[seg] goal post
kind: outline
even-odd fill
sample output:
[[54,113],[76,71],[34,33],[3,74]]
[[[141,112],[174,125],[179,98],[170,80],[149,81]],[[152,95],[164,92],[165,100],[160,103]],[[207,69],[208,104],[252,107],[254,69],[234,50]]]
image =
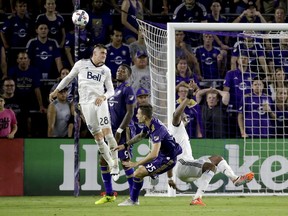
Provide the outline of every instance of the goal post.
[[[211,182],[207,191],[210,195],[226,195],[226,191],[230,195],[246,192],[247,195],[263,195],[288,194],[288,155],[288,145],[284,139],[270,138],[265,140],[261,138],[256,139],[252,137],[251,139],[242,138],[231,141],[229,139],[223,140],[207,140],[209,142],[206,146],[205,140],[198,140],[196,145],[193,146],[194,159],[216,153],[226,157],[225,158],[237,174],[242,174],[248,171],[250,166],[255,173],[256,180],[250,183],[249,187],[236,188],[231,181],[227,181],[221,177]],[[247,31],[260,32],[273,32],[288,31],[288,24],[256,23],[169,23],[163,28],[158,24],[156,26],[141,20],[137,20],[143,32],[149,58],[151,78],[151,100],[157,108],[154,114],[167,125],[171,124],[176,101],[175,84],[176,47],[175,40],[175,31],[191,31],[207,33],[217,32],[225,34],[230,32],[234,32],[235,37],[240,35],[239,32]],[[197,185],[197,181],[190,185],[182,183],[178,178],[175,183],[179,183],[178,187],[186,193],[176,193],[168,187],[166,173],[158,177],[160,178],[150,182],[150,185],[145,185],[149,190],[146,189],[146,194],[153,196],[162,196],[191,195],[191,185],[194,192]],[[283,37],[288,38],[288,33],[284,37],[277,33],[275,37],[271,34],[267,35],[268,39],[275,38],[281,39]],[[266,34],[255,34],[253,37],[261,39],[266,39]],[[272,172],[268,171],[270,165]],[[272,175],[280,174],[276,177]],[[218,189],[222,187],[221,192]]]
[[288,31],[288,24],[281,23],[277,24],[273,23],[178,23],[168,22],[167,25],[167,85],[167,122],[172,122],[172,118],[175,107],[175,66],[176,62],[175,58],[176,54],[175,49],[175,31],[179,30],[183,31],[187,31],[191,30],[196,31],[225,31],[229,32],[236,31],[242,32],[240,31]]

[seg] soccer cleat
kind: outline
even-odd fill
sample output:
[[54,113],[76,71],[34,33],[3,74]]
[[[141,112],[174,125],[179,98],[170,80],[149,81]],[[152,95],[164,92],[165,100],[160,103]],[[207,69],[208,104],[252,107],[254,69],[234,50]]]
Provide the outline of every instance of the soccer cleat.
[[108,196],[106,195],[102,197],[102,198],[95,202],[95,205],[104,204],[109,202],[113,202],[117,199],[116,198],[115,196]]
[[246,183],[248,183],[254,178],[254,174],[255,173],[251,172],[249,173],[248,173],[244,175],[240,176],[234,181],[234,185],[237,187],[242,185]]
[[206,206],[206,205],[202,200],[200,197],[191,201],[190,205],[195,205]]
[[118,206],[134,206],[139,205],[139,201],[134,202],[134,200],[133,202],[130,198],[128,199],[123,202],[118,204]]

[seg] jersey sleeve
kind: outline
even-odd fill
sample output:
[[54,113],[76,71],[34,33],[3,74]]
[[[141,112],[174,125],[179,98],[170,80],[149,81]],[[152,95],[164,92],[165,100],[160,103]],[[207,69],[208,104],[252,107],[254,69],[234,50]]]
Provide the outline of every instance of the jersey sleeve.
[[114,95],[114,89],[111,76],[111,71],[107,66],[107,74],[106,78],[104,82],[106,89],[106,91],[104,95],[106,98],[106,100],[110,98],[110,97]]
[[135,96],[133,88],[131,86],[127,86],[125,90],[125,103],[128,104],[134,104],[136,99],[135,100]]
[[66,87],[79,73],[79,68],[81,63],[81,59],[80,61],[76,62],[69,74],[63,79],[61,81],[57,87],[55,88],[60,91]]

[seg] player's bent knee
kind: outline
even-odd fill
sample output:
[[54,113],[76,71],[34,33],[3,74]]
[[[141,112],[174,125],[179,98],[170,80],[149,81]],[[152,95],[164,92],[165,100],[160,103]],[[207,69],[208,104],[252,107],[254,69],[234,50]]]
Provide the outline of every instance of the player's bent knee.
[[104,138],[103,134],[101,130],[98,131],[93,134],[94,138],[96,141],[100,141],[101,139],[105,139]]
[[139,178],[145,178],[143,177],[148,176],[148,173],[145,167],[143,166],[139,166],[139,168],[135,171],[134,172],[134,177]]
[[208,160],[212,161],[210,162],[217,166],[220,162],[222,159],[223,161],[223,157],[219,155],[214,155],[208,158],[210,159]]
[[204,172],[210,170],[214,172],[216,172],[216,166],[214,164],[207,162],[206,161],[203,165],[202,172]]

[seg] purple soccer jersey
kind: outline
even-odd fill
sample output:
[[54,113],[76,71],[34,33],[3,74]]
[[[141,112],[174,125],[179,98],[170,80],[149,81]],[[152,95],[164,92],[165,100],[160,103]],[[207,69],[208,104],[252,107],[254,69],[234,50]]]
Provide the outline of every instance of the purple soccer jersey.
[[113,20],[111,15],[107,11],[103,10],[101,11],[97,11],[97,13],[93,12],[88,12],[89,14],[89,21],[87,25],[87,29],[92,33],[92,37],[95,44],[101,43],[104,44],[108,43],[107,39],[108,39],[107,35],[109,34],[109,26],[110,28],[113,24]]
[[48,74],[48,78],[57,78],[59,75],[58,71],[55,72],[56,65],[55,60],[56,58],[61,57],[60,49],[56,40],[48,38],[46,42],[44,44],[38,40],[37,36],[36,38],[29,40],[26,47],[27,49],[28,54],[31,60],[31,64],[39,69],[39,71],[43,74]]
[[242,107],[242,99],[245,94],[251,93],[251,87],[253,78],[258,74],[252,73],[247,71],[242,74],[242,72],[238,69],[235,70],[229,71],[226,74],[224,82],[224,86],[229,87],[230,99],[229,104],[231,109],[236,110],[238,110],[241,105]]
[[62,39],[62,29],[65,28],[64,24],[64,20],[62,16],[60,14],[56,14],[56,19],[52,21],[47,18],[46,14],[40,14],[36,19],[36,23],[43,23],[47,24],[49,30],[48,35],[48,37],[54,39],[60,44]]
[[283,68],[285,74],[288,74],[288,50],[284,49],[279,48],[281,47],[277,47],[273,49],[274,50],[268,53],[268,58],[271,63],[271,60],[274,64],[275,69],[278,68]]
[[260,65],[258,62],[259,57],[265,57],[264,49],[261,43],[254,41],[253,46],[251,47],[247,47],[246,43],[243,41],[239,41],[234,44],[234,45],[232,53],[232,57],[239,57],[241,53],[239,52],[245,53],[249,60],[248,66],[249,64],[249,70],[253,72],[256,72],[261,71],[261,67],[258,66]]
[[114,79],[116,78],[116,73],[119,66],[119,65],[124,64],[131,65],[132,60],[131,59],[130,53],[129,46],[122,44],[122,46],[118,48],[117,49],[112,46],[112,44],[109,44],[105,47],[107,47],[107,52],[106,65],[110,68],[113,80]]
[[201,73],[204,79],[218,79],[220,78],[219,69],[218,71],[217,57],[220,53],[220,48],[214,47],[213,48],[211,51],[206,50],[204,47],[205,46],[199,46],[195,48],[195,54],[200,66]]
[[245,119],[245,128],[246,134],[250,137],[269,137],[270,133],[269,129],[270,129],[271,125],[270,121],[269,114],[263,110],[263,104],[268,103],[271,108],[272,104],[272,100],[271,97],[265,94],[263,94],[260,96],[253,93],[250,94],[246,95],[243,99],[244,103],[242,104],[244,105],[239,108],[239,112],[240,112],[244,113]]
[[161,121],[153,117],[151,121],[150,128],[146,127],[142,130],[149,134],[149,138],[152,144],[157,143],[161,143],[159,154],[154,160],[145,164],[144,165],[152,178],[157,176],[158,175],[167,171],[174,167],[177,159],[177,155],[181,154],[182,153],[182,149],[180,145],[176,142],[174,138],[168,131],[168,130]]
[[7,39],[9,42],[10,47],[15,47],[20,48],[18,47],[24,48],[29,40],[30,40],[32,35],[33,35],[35,30],[34,31],[33,21],[25,16],[22,20],[18,15],[15,14],[7,19],[4,23],[1,30],[5,35]]
[[[126,105],[131,105],[135,103],[135,96],[134,91],[128,82],[123,82],[122,84],[115,88],[115,94],[111,97],[110,97],[108,101],[110,114],[111,116],[111,123],[113,134],[115,134],[117,129],[119,128],[127,112]],[[136,132],[133,120],[129,123],[129,128],[125,128],[123,132],[121,134],[121,138],[119,142],[119,144],[125,143],[127,140],[127,136],[125,135],[129,134],[130,138],[134,137],[136,133]],[[130,146],[130,150],[128,155],[126,150],[120,151],[118,152],[119,156],[119,158],[123,160],[132,157],[132,149]]]

